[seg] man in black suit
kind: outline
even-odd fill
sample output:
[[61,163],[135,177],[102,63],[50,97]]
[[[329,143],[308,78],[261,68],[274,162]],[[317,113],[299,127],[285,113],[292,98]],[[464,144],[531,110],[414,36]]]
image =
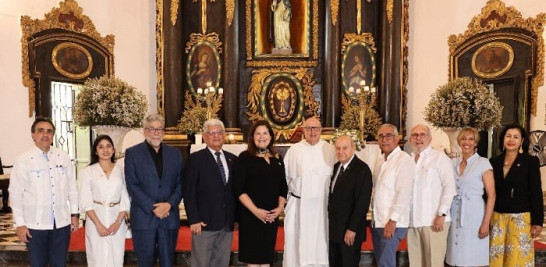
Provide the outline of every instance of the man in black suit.
[[232,169],[236,156],[222,149],[225,137],[224,125],[220,120],[210,119],[205,122],[203,128],[204,132],[203,137],[207,147],[190,155],[187,162],[183,183],[184,204],[192,236],[191,267],[228,267],[231,251],[232,235],[234,228],[235,201],[232,191]]
[[355,267],[359,265],[360,257],[360,250],[362,242],[366,240],[366,214],[369,208],[372,190],[372,175],[368,165],[354,155],[356,149],[355,145],[350,136],[340,136],[335,143],[336,154],[338,161],[335,165],[331,183],[328,204],[329,232],[329,264],[333,267]]

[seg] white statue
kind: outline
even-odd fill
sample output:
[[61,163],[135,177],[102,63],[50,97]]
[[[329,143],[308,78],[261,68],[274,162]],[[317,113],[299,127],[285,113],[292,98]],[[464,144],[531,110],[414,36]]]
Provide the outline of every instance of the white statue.
[[273,33],[274,47],[278,49],[291,49],[290,40],[290,20],[292,16],[291,8],[292,9],[290,0],[273,0],[271,5],[272,17],[272,26]]

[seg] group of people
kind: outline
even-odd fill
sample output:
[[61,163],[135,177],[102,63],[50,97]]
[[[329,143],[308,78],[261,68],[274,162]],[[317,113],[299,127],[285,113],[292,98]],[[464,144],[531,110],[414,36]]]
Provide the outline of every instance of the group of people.
[[376,137],[383,156],[376,166],[369,166],[355,155],[356,147],[351,136],[338,136],[334,146],[321,139],[322,127],[319,118],[311,117],[303,125],[305,139],[289,148],[284,158],[275,150],[273,129],[267,121],[256,121],[250,129],[247,149],[237,156],[223,149],[226,134],[223,122],[216,119],[207,120],[203,126],[205,148],[189,155],[183,169],[181,152],[163,142],[165,123],[161,115],[151,114],[144,121],[144,142],[127,149],[123,165],[116,162],[113,140],[107,135],[98,136],[92,146],[90,166],[81,171],[77,180],[67,153],[51,146],[56,126],[47,118],[37,117],[30,130],[35,145],[16,159],[9,188],[17,237],[26,243],[31,266],[65,266],[70,234],[79,227],[79,211],[86,213],[86,251],[89,266],[122,266],[128,214],[138,266],[153,266],[158,258],[161,266],[173,266],[180,221],[178,208],[183,196],[192,238],[191,266],[229,266],[234,229],[239,229],[239,260],[251,266],[270,266],[274,260],[279,217],[284,212],[285,241],[283,266],[359,266],[361,244],[366,240],[366,215],[372,202],[371,232],[377,266],[396,266],[396,252],[400,241],[407,237],[410,266],[444,266],[444,261],[453,266],[525,266],[534,264],[533,239],[541,233],[543,221],[543,203],[538,159],[525,153],[528,144],[525,131],[520,125],[507,126],[498,138],[502,154],[488,161],[475,152],[480,136],[474,128],[463,128],[457,139],[462,150],[461,157],[452,159],[430,146],[432,138],[429,127],[422,125],[414,126],[409,136],[412,152],[407,154],[399,146],[400,137],[396,125],[384,124],[379,129]]
[[139,266],[153,266],[158,257],[161,266],[172,266],[174,262],[174,254],[180,226],[179,207],[182,197],[182,157],[180,151],[173,147],[163,144],[165,119],[159,114],[151,114],[144,119],[144,133],[145,141],[126,150],[124,164],[116,163],[115,148],[112,139],[106,135],[98,135],[92,146],[90,165],[80,172],[76,180],[74,167],[67,153],[52,146],[55,126],[49,118],[37,117],[31,127],[31,135],[35,145],[16,158],[11,176],[9,189],[14,223],[18,239],[27,244],[29,262],[31,266],[65,266],[70,237],[70,233],[79,228],[79,212],[86,212],[85,241],[88,266],[123,266],[127,228],[126,218],[130,212],[132,235],[135,253]]

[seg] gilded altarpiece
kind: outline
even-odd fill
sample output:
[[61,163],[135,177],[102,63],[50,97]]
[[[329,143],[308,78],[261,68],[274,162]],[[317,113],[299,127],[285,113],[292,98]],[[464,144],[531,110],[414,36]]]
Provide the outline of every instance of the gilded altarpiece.
[[[320,116],[324,127],[339,127],[341,112],[341,96],[346,89],[350,74],[349,67],[354,67],[358,58],[366,69],[364,80],[378,88],[378,99],[377,108],[384,121],[397,125],[404,134],[406,111],[408,17],[409,0],[334,0],[330,1],[310,0],[193,0],[189,1],[157,0],[157,26],[158,112],[165,114],[167,127],[172,131],[166,133],[176,135],[174,129],[185,106],[183,96],[186,91],[193,93],[200,82],[197,75],[200,60],[213,68],[208,79],[214,84],[224,89],[223,105],[218,114],[228,129],[245,133],[254,120],[267,119],[274,127],[278,141],[287,141],[307,116]],[[203,36],[216,33],[217,43],[207,42],[188,44],[197,33]],[[351,39],[348,44],[342,44],[349,36],[362,36]],[[281,6],[282,13],[275,13]],[[281,39],[277,36],[289,36]]]

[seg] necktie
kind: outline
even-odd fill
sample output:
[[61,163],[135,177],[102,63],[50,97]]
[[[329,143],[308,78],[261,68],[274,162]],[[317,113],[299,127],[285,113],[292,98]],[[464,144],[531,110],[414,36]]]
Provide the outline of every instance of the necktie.
[[220,171],[224,185],[227,183],[225,171],[223,164],[220,157],[221,153],[222,152],[215,152],[216,157],[216,161]]
[[338,178],[344,171],[344,167],[342,164],[340,170],[337,174],[332,183],[331,191],[333,194],[334,187]]

